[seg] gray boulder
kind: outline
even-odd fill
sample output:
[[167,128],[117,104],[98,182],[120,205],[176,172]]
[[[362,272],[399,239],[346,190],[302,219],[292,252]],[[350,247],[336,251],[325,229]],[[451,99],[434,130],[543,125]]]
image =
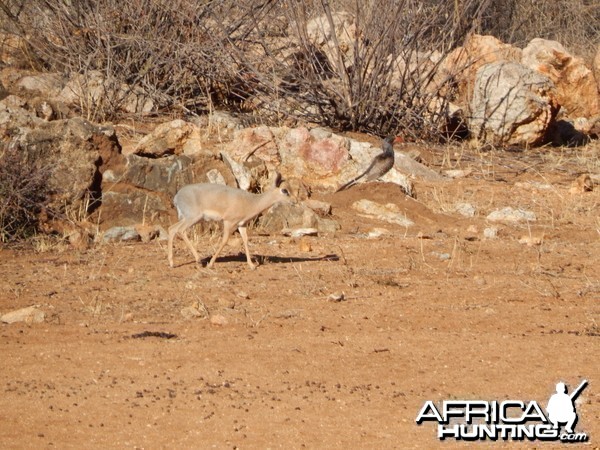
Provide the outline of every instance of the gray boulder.
[[471,105],[471,113],[470,128],[473,136],[481,141],[497,145],[535,145],[543,142],[549,127],[559,110],[559,105],[555,98],[553,83],[543,75],[518,63],[501,61],[484,65],[477,72]]

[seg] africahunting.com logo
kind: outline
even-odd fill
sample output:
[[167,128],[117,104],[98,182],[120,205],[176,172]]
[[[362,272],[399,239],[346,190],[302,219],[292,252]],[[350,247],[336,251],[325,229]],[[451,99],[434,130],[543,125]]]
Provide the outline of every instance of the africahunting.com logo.
[[587,442],[590,436],[583,432],[576,433],[574,428],[578,418],[574,401],[589,383],[585,380],[569,395],[566,385],[560,381],[556,386],[556,393],[552,394],[544,411],[536,401],[525,402],[518,400],[494,401],[472,400],[444,400],[439,408],[431,401],[426,401],[417,416],[416,423],[420,425],[424,422],[437,422],[437,437],[441,440],[449,439],[473,441],[478,440],[513,440],[517,441],[530,440],[573,442]]

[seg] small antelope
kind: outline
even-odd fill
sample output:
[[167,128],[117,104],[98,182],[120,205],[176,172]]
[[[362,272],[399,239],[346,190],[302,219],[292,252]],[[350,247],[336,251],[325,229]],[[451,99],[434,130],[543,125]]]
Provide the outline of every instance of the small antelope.
[[179,221],[170,227],[168,233],[168,259],[170,267],[173,267],[173,240],[176,234],[180,232],[184,241],[194,256],[196,263],[200,262],[200,257],[188,237],[186,230],[201,220],[223,221],[223,236],[220,245],[210,260],[207,267],[212,267],[218,255],[225,245],[233,231],[237,228],[243,240],[248,265],[254,270],[257,266],[252,261],[248,246],[248,239],[246,226],[249,221],[278,202],[290,202],[290,193],[286,189],[279,187],[281,177],[277,176],[274,187],[260,195],[227,186],[216,184],[204,183],[187,185],[181,188],[174,197],[174,203],[178,212]]

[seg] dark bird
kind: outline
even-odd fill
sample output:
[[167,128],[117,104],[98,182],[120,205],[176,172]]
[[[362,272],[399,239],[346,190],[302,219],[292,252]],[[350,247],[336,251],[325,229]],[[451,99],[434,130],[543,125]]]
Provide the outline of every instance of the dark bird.
[[335,192],[338,192],[346,189],[357,183],[360,179],[365,178],[365,181],[372,181],[378,179],[389,171],[394,166],[394,151],[393,146],[395,143],[403,141],[401,137],[397,137],[392,135],[385,138],[383,141],[382,153],[375,156],[368,168],[362,174],[343,185]]

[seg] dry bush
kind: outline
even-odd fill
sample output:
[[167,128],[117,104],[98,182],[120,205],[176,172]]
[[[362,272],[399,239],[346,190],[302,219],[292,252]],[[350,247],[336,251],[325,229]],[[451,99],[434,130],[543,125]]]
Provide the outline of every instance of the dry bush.
[[[447,98],[452,87],[449,80],[436,79],[437,68],[445,55],[463,40],[485,8],[487,1],[463,1],[459,10],[454,3],[436,2],[381,0],[366,3],[355,1],[337,2],[335,7],[325,0],[301,2],[290,0],[280,3],[280,10],[256,20],[256,25],[245,40],[237,40],[231,54],[236,63],[235,68],[245,74],[246,90],[254,107],[279,119],[295,118],[340,129],[366,131],[381,135],[401,129],[410,130],[416,137],[428,139],[438,135],[446,119]],[[273,29],[273,23],[284,23],[285,27]]]
[[[428,59],[436,50],[442,55],[456,45],[471,28],[472,19],[480,16],[489,0],[467,0],[459,3],[382,0],[371,2],[341,1],[332,6],[326,1],[227,0],[220,2],[197,2],[190,0],[82,0],[77,2],[49,0],[0,0],[0,5],[10,29],[25,38],[40,60],[50,70],[80,75],[82,114],[91,120],[101,121],[113,119],[132,95],[152,99],[155,111],[181,110],[194,113],[208,109],[214,104],[257,108],[272,115],[266,119],[299,119],[347,129],[371,131],[381,134],[401,127],[410,128],[423,137],[437,128],[446,106],[442,100],[431,110],[431,99],[448,86],[432,84],[435,68],[441,58]],[[321,16],[320,26],[337,29],[335,35],[347,33],[346,24],[333,23],[333,16],[342,9],[355,17],[353,42],[336,43],[327,56],[307,32],[308,23]],[[349,51],[341,45],[350,45],[353,49],[351,57],[335,57]]]
[[[339,128],[385,134],[391,130],[408,129],[418,138],[431,139],[446,125],[448,103],[453,85],[435,74],[442,57],[462,42],[469,32],[493,34],[507,42],[522,44],[534,37],[555,38],[570,46],[598,38],[599,15],[597,0],[510,0],[501,3],[488,0],[377,0],[366,2],[355,0],[231,0],[200,2],[192,0],[0,0],[1,30],[24,37],[40,66],[52,71],[79,75],[81,87],[80,103],[82,115],[94,121],[115,120],[132,98],[151,99],[154,113],[202,113],[216,106],[256,112],[259,119],[270,123],[297,119]],[[344,21],[337,20],[342,11],[355,19]],[[325,34],[332,38],[317,42]]]
[[508,0],[501,2],[491,2],[483,18],[481,32],[493,35],[505,42],[523,47],[534,38],[542,38],[558,41],[571,51],[587,59],[592,58],[600,41],[600,3],[596,0]]
[[21,33],[48,70],[79,75],[81,113],[90,120],[101,121],[113,119],[122,111],[125,103],[136,97],[142,102],[152,99],[155,111],[163,111],[177,108],[195,110],[206,108],[212,95],[230,83],[221,67],[227,64],[226,55],[220,54],[221,46],[215,46],[208,14],[214,2],[198,2],[187,0],[83,0],[75,2],[50,0],[2,0],[5,21],[11,24],[10,30]]
[[51,194],[48,187],[48,181],[52,168],[27,159],[27,153],[22,151],[17,144],[9,144],[0,149],[0,242],[9,242],[24,239],[33,235],[37,231],[39,214],[44,208]]

